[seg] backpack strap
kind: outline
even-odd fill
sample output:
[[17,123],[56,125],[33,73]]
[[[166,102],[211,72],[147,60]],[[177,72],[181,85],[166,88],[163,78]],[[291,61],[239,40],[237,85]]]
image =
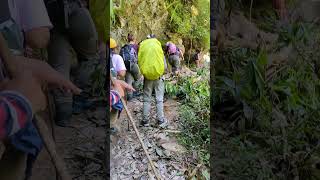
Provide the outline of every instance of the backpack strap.
[[124,58],[126,58],[124,54],[126,49],[128,48],[129,52],[130,53],[132,46],[131,48],[131,44],[126,44],[121,48],[123,49],[122,52],[121,56],[122,56],[124,61],[126,61],[128,60]]

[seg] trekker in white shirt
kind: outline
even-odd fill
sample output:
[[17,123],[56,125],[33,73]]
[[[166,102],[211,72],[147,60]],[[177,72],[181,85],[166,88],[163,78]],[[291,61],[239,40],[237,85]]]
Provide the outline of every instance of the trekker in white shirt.
[[111,38],[110,41],[111,56],[112,64],[111,70],[114,70],[119,78],[120,79],[124,79],[126,74],[126,70],[127,70],[125,66],[123,58],[118,54],[115,53],[115,49],[118,47],[116,42],[115,40]]

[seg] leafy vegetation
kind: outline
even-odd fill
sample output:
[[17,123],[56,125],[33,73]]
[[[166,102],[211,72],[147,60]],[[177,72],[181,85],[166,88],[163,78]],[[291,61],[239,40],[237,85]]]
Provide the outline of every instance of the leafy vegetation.
[[216,178],[241,179],[320,179],[320,118],[320,90],[320,80],[318,75],[319,53],[319,32],[317,28],[302,22],[295,22],[285,27],[276,32],[280,35],[278,44],[274,48],[274,52],[284,47],[293,46],[293,52],[285,62],[269,62],[266,50],[260,48],[253,50],[242,48],[230,48],[220,52],[215,68],[216,74],[214,96],[215,131],[216,137],[214,145],[214,172]]
[[209,10],[210,0],[196,0],[190,1],[178,0],[180,1],[174,0],[166,0],[166,7],[169,13],[169,19],[168,28],[173,32],[179,34],[182,38],[192,42],[192,46],[200,49],[204,48],[204,50],[209,50],[210,44],[210,34],[209,27],[210,23],[209,19],[210,15],[210,8]]
[[[130,32],[134,34],[138,42],[144,39],[148,33],[154,33],[163,45],[170,40],[180,45],[182,39],[184,48],[191,51],[188,52],[192,54],[191,50],[197,49],[205,51],[209,50],[210,41],[209,16],[210,18],[209,0],[167,0],[163,1],[159,0],[144,1],[134,0],[129,1],[113,0],[115,9],[113,9],[114,17],[114,22],[111,34],[117,41],[124,42],[126,34]],[[210,133],[209,129],[210,101],[209,78],[209,70],[205,69],[198,72],[197,76],[193,77],[180,77],[175,81],[166,81],[166,95],[170,97],[176,97],[183,105],[179,108],[180,120],[183,131],[179,137],[180,142],[184,145],[191,151],[197,152],[201,162],[208,166],[209,162],[209,141]],[[207,171],[203,171],[202,177],[208,177],[209,175]]]
[[204,69],[198,71],[196,76],[188,77],[187,76],[181,77],[174,83],[167,81],[165,87],[167,95],[172,97],[176,96],[183,105],[179,108],[180,114],[180,118],[181,124],[183,131],[179,138],[180,142],[191,151],[197,152],[200,159],[204,164],[209,165],[209,155],[210,133],[209,127],[210,109],[210,98],[209,77],[209,73],[208,69]]
[[105,97],[106,99],[105,84],[105,74],[104,76],[105,69],[101,67],[99,67],[95,69],[95,70],[91,75],[90,79],[92,82],[92,95],[100,97]]
[[113,2],[114,1],[110,0],[110,20],[111,20],[110,24],[113,24],[115,22],[115,18],[114,7]]

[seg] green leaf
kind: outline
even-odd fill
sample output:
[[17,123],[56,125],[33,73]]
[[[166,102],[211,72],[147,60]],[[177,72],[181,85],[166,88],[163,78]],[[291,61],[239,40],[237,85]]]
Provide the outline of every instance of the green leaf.
[[202,171],[202,176],[205,177],[206,180],[210,180],[210,175],[207,169],[203,170]]

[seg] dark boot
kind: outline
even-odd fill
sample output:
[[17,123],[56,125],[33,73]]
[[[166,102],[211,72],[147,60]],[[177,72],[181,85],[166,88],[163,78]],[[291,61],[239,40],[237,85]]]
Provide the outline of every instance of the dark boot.
[[168,126],[168,122],[166,118],[162,118],[161,120],[158,120],[158,123],[160,128],[164,128]]
[[131,101],[133,98],[133,94],[132,93],[128,93],[127,96],[127,101]]
[[56,105],[56,115],[55,119],[56,125],[63,127],[65,127],[70,126],[70,122],[72,117],[72,103],[63,103],[65,104],[60,104]]

